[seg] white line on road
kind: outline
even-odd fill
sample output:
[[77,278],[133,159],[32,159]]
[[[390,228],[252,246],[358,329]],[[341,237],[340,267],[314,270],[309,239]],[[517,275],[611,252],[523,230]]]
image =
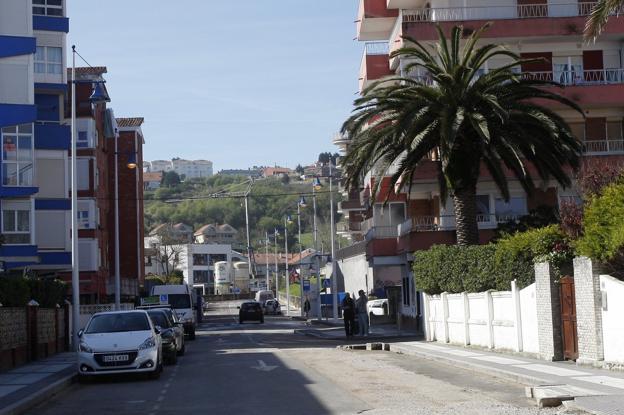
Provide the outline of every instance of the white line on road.
[[166,394],[167,393],[167,389],[166,388],[162,390],[161,390],[160,394]]
[[162,396],[161,394],[161,396],[157,398],[158,403],[159,402],[162,402],[165,398],[165,396]]

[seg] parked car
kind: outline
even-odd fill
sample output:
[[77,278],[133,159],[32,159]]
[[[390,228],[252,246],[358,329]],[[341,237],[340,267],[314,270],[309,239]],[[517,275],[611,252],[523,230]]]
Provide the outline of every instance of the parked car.
[[79,330],[78,335],[80,340],[78,358],[78,372],[82,379],[88,376],[117,373],[147,373],[151,378],[156,379],[160,376],[163,367],[162,342],[160,332],[154,325],[148,314],[145,310],[133,310],[96,313],[91,317],[84,330]]
[[179,341],[174,330],[175,325],[163,309],[151,309],[147,311],[153,323],[158,329],[160,331],[160,335],[162,339],[162,344],[163,356],[166,362],[173,364],[177,363],[178,349],[177,345]]
[[181,356],[185,354],[185,347],[186,343],[183,325],[178,316],[175,310],[169,306],[159,305],[155,305],[151,306],[145,306],[137,307],[137,309],[154,310],[160,310],[164,311],[167,316],[172,323],[173,327],[171,328],[174,332],[176,340],[177,351],[177,355]]
[[281,314],[281,306],[278,300],[276,299],[268,299],[264,304],[264,313],[268,315],[268,314],[277,315]]
[[262,307],[260,303],[256,301],[249,301],[242,303],[239,307],[239,323],[241,324],[245,321],[259,321],[260,323],[264,323],[264,316]]
[[367,304],[367,308],[369,316],[371,319],[375,316],[388,316],[388,299],[375,299],[373,300],[369,300]]

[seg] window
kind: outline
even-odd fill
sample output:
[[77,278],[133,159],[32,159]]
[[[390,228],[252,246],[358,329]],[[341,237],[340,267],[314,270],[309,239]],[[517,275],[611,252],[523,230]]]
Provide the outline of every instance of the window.
[[32,124],[25,124],[17,126],[7,127],[2,129],[2,144],[3,148],[2,155],[2,184],[6,186],[31,186],[33,179],[33,145]]
[[489,195],[476,195],[477,215],[477,222],[490,222],[490,214],[491,216],[490,207],[490,199]]
[[36,15],[59,16],[63,16],[63,7],[62,0],[33,0],[33,14]]
[[62,48],[58,47],[37,46],[34,61],[34,72],[36,73],[61,75],[63,66],[62,61]]
[[210,271],[206,270],[194,270],[193,273],[193,282],[196,283],[207,283],[212,282],[211,273]]
[[31,207],[30,202],[3,202],[2,217],[2,233],[4,237],[4,243],[9,245],[22,244],[31,244],[31,238],[30,234],[31,224],[30,217],[31,219]]
[[501,198],[496,198],[495,203],[495,211],[497,222],[503,223],[518,219],[521,216],[526,215],[527,211],[527,203],[525,197],[511,197],[508,202]]
[[201,266],[204,265],[208,265],[208,255],[206,254],[193,254],[193,265],[197,265]]

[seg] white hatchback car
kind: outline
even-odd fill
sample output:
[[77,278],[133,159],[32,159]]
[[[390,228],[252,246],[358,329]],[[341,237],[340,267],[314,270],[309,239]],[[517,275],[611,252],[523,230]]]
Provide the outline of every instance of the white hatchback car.
[[92,316],[85,329],[78,333],[80,339],[78,363],[78,371],[80,376],[87,376],[117,373],[127,373],[144,372],[149,374],[151,378],[158,378],[162,370],[162,341],[159,332],[154,326],[146,311],[141,310],[96,313]]
[[375,299],[373,300],[369,300],[367,304],[368,313],[371,320],[375,316],[383,316],[388,315],[388,299]]

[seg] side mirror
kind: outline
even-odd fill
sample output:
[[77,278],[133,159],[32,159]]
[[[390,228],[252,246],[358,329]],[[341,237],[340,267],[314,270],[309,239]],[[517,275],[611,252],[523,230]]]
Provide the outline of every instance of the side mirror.
[[80,329],[77,334],[77,335],[79,338],[83,336],[82,335],[84,334],[84,329]]
[[160,334],[162,332],[162,328],[159,326],[155,326],[154,329],[156,334]]

